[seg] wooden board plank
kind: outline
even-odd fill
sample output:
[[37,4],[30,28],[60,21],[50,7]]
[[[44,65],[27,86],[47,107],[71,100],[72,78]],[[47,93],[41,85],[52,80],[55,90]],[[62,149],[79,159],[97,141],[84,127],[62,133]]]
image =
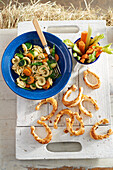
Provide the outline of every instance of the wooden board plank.
[[[79,142],[82,146],[82,150],[78,152],[52,152],[47,150],[47,144],[39,144],[33,137],[30,133],[30,127],[17,127],[16,130],[16,158],[19,159],[23,160],[27,159],[27,160],[31,159],[35,160],[36,159],[66,159],[93,158],[104,158],[111,157],[113,156],[113,152],[111,148],[113,147],[113,136],[110,136],[110,138],[99,141],[94,141],[96,140],[91,139],[89,133],[91,128],[90,126],[86,126],[85,128],[86,132],[81,136],[70,136],[69,134],[65,134],[63,131],[64,127],[60,127],[56,130],[51,127],[53,136],[52,139],[53,140],[49,143],[60,142],[65,142],[69,141],[74,142]],[[101,126],[103,127],[99,127],[98,134],[99,132],[103,133],[106,133],[106,130],[110,127],[106,126]],[[38,127],[38,134],[41,135],[44,133],[44,128],[42,127]],[[108,143],[109,141],[109,145]],[[93,145],[93,149],[92,147]]]

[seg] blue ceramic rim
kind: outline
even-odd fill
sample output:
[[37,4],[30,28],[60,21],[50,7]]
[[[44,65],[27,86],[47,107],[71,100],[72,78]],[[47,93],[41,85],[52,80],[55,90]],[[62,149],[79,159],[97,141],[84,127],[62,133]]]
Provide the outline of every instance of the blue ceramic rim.
[[[30,91],[20,88],[15,84],[17,86],[14,90],[11,85],[14,85],[12,84],[16,82],[13,82],[11,72],[5,71],[10,75],[7,79],[7,77],[4,72],[3,69],[4,71],[4,62],[7,51],[11,48],[10,47],[19,41],[23,36],[31,34],[36,34],[37,37],[39,38],[37,34],[36,31],[30,31],[32,32],[28,32],[20,35],[11,41],[7,47],[6,48],[3,54],[1,63],[1,67],[2,75],[6,83],[11,90],[18,95],[24,98],[25,98],[33,100],[40,100],[42,99],[51,97],[57,94],[65,87],[69,80],[71,75],[72,69],[72,58],[70,53],[67,47],[62,41],[61,39],[56,36],[52,34],[47,32],[43,32],[45,36],[49,36],[53,38],[59,42],[61,43],[61,46],[63,49],[62,48],[63,52],[64,55],[64,51],[68,57],[69,63],[67,64],[69,64],[65,69],[65,74],[63,74],[61,79],[60,80],[57,85],[54,85],[56,86],[52,88],[47,90],[47,91],[42,92],[41,90],[39,94],[38,92],[38,96],[35,92],[37,91]],[[19,43],[17,47],[14,49],[16,50],[22,43]],[[50,43],[52,41],[50,41],[47,39]],[[66,63],[66,59],[65,57],[65,61]],[[68,75],[66,74],[67,72],[68,74]],[[25,40],[28,41],[30,40]],[[59,49],[60,51],[60,48]]]
[[[81,63],[78,59],[77,61],[76,57],[73,56],[73,48],[72,50],[72,55],[75,60],[79,63],[83,65],[89,65],[94,63],[100,58],[100,54],[98,57],[97,59],[96,57],[96,60],[90,63]],[[78,38],[74,43],[74,44],[79,40],[82,38]],[[101,44],[99,43],[98,43],[99,45]],[[92,36],[91,39],[93,38]]]

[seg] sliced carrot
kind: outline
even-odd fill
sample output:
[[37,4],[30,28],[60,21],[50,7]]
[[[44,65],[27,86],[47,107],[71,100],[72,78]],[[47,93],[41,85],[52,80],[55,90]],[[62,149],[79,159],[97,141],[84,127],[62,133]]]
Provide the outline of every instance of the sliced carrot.
[[86,52],[86,54],[92,54],[94,50],[93,48],[89,48]]
[[32,72],[32,69],[31,68],[27,66],[26,68],[30,71]]
[[83,55],[85,52],[85,43],[83,41],[79,41],[79,48]]
[[41,61],[43,62],[47,62],[48,58],[47,56],[46,58]]
[[23,71],[23,72],[26,76],[30,76],[31,75],[31,71],[29,69],[25,68]]
[[79,42],[82,40],[80,39],[76,42],[77,46],[78,48],[79,46]]
[[93,50],[95,51],[99,51],[103,48],[102,47],[98,47]]
[[33,76],[29,76],[27,80],[27,83],[30,84],[34,83],[34,77]]
[[47,56],[48,58],[48,54],[47,53],[43,53],[46,59]]
[[97,45],[95,44],[93,44],[88,47],[90,48],[92,48]]
[[89,59],[89,58],[88,54],[83,54],[85,55],[82,55],[81,59]]
[[96,53],[96,58],[100,57],[99,56],[102,52],[103,51],[99,51],[97,52]]
[[27,57],[31,59],[32,60],[34,60],[34,56],[30,53],[28,53],[28,55],[27,53],[25,57]]
[[28,88],[31,86],[28,84],[27,83],[25,87]]
[[49,80],[48,82],[47,80],[45,85],[43,85],[43,89],[48,89],[50,86]]
[[80,62],[83,63],[85,62],[85,59],[81,59]]
[[87,31],[83,31],[81,34],[81,39],[85,44],[86,42],[86,41],[88,33]]
[[55,60],[58,61],[59,59],[59,57],[56,53],[55,55]]

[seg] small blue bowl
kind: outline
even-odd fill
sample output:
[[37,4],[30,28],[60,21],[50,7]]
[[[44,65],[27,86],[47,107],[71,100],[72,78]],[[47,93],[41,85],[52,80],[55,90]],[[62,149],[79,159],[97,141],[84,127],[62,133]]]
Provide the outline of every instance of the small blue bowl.
[[[100,55],[99,55],[97,59],[96,57],[96,60],[90,63],[81,63],[78,59],[77,61],[76,57],[73,56],[74,59],[79,63],[83,65],[89,65],[94,63],[99,59]],[[74,43],[74,44],[81,39],[82,38],[78,38]],[[72,55],[74,51],[72,49]],[[93,37],[90,38],[93,39]],[[98,43],[99,45],[101,44],[99,43]]]
[[34,44],[41,46],[43,49],[43,47],[40,40],[38,35],[37,35],[36,31],[31,32],[25,33],[15,38],[7,47],[3,55],[1,64],[2,74],[4,79],[6,83],[13,92],[22,97],[29,99],[35,100],[39,100],[51,97],[55,95],[61,91],[64,88],[68,81],[71,75],[72,69],[72,60],[71,55],[68,49],[64,43],[59,38],[52,34],[47,32],[44,32],[44,34],[49,46],[52,47],[54,43],[56,48],[56,52],[59,56],[59,60],[58,63],[61,70],[62,76],[55,80],[52,87],[51,87],[47,90],[42,89],[30,90],[23,89],[17,86],[15,82],[18,76],[12,69],[12,63],[11,61],[15,54],[15,53],[19,52],[19,48],[20,49],[22,44],[27,42],[31,42],[34,46]]

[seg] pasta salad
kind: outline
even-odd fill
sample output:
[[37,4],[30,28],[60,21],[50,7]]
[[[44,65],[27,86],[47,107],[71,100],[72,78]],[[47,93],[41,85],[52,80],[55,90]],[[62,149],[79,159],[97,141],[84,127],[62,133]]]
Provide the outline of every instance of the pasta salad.
[[20,52],[15,54],[12,60],[12,69],[18,76],[15,83],[21,88],[28,89],[28,90],[33,89],[31,90],[42,89],[48,89],[53,85],[53,81],[60,76],[59,74],[55,72],[54,68],[55,68],[59,59],[59,57],[56,53],[55,55],[55,46],[54,44],[52,49],[51,47],[50,50],[51,54],[55,57],[56,61],[57,62],[53,62],[48,59],[48,55],[45,51],[44,49],[37,45],[33,45],[29,42],[22,44],[22,52],[20,49]]

